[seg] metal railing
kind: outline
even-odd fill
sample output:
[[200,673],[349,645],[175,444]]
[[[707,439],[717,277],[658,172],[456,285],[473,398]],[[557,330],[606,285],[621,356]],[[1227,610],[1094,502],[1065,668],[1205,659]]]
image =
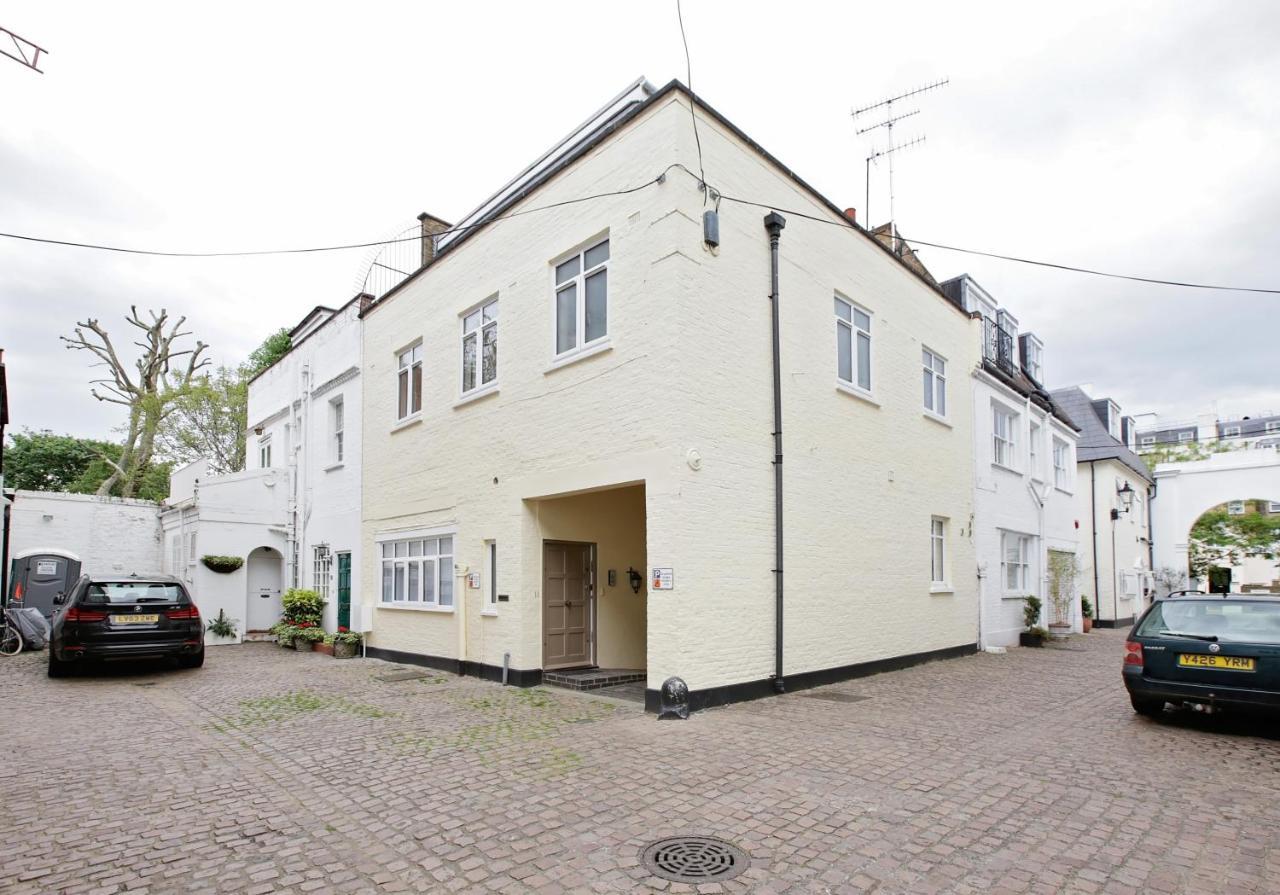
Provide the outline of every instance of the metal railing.
[[984,360],[990,362],[1007,374],[1014,375],[1018,372],[1018,365],[1015,353],[1013,335],[992,319],[983,317],[983,331],[982,350]]

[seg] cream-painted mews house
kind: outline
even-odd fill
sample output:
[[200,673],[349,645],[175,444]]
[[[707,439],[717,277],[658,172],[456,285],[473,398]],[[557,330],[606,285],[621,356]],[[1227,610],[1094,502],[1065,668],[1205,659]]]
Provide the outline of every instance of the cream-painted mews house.
[[1078,554],[1076,458],[1077,432],[1074,424],[1044,389],[1044,344],[1032,332],[1020,332],[1018,320],[967,274],[942,283],[942,290],[963,308],[981,317],[981,362],[971,372],[974,421],[975,497],[974,538],[980,582],[980,644],[985,648],[1015,645],[1024,626],[1025,599],[1032,595],[1042,600],[1041,623],[1058,632],[1082,630],[1079,586],[1082,564]]
[[[694,142],[688,92],[677,82],[657,90],[640,80],[458,225],[436,236],[433,260],[363,312],[363,590],[373,608],[369,655],[528,682],[566,668],[641,670],[651,708],[669,675],[685,679],[695,707],[800,687],[908,662],[972,651],[977,641],[977,594],[972,533],[972,407],[966,381],[978,358],[980,324],[700,100],[693,103],[701,149]],[[921,402],[924,351],[957,390],[941,411]],[[773,309],[777,309],[779,370],[774,373]],[[698,170],[714,192],[704,197]]]
[[1135,434],[1133,419],[1122,415],[1118,404],[1108,398],[1095,399],[1082,387],[1070,387],[1051,391],[1052,399],[1080,429],[1077,453],[1076,510],[1080,523],[1081,588],[1095,606],[1095,623],[1102,627],[1128,626],[1146,607],[1154,588],[1151,563],[1152,551],[1150,507],[1154,478],[1140,457],[1133,451]]
[[[245,470],[216,476],[202,460],[173,472],[169,497],[160,515],[165,570],[186,579],[206,619],[223,610],[236,624],[238,638],[265,631],[281,618],[283,592],[291,587],[313,588],[326,597],[325,628],[366,627],[353,570],[358,568],[360,553],[360,303],[368,297],[358,296],[339,309],[318,307],[290,332],[291,350],[250,382],[248,392],[248,427]],[[203,556],[239,557],[245,563],[233,573],[214,572],[202,562]]]

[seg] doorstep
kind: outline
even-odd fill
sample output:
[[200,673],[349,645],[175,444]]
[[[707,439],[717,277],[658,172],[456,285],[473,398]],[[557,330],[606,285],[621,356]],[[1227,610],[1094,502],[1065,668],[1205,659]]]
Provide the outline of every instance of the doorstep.
[[542,684],[575,690],[594,690],[617,685],[646,681],[646,672],[642,669],[602,669],[593,667],[589,668],[544,671],[542,675]]

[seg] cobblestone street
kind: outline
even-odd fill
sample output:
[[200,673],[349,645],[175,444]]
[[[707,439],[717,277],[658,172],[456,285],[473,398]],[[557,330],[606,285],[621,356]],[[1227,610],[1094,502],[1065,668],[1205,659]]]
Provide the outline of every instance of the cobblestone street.
[[[10,895],[43,892],[573,892],[696,891],[650,875],[639,862],[642,848],[656,838],[682,834],[717,836],[747,851],[752,866],[738,878],[697,888],[705,892],[975,892],[1239,893],[1280,891],[1280,741],[1237,723],[1144,720],[1131,712],[1120,681],[1121,633],[1096,632],[1058,648],[972,656],[702,713],[685,723],[659,723],[630,705],[549,689],[520,690],[434,672],[416,680],[380,681],[397,667],[373,660],[339,661],[258,644],[212,649],[204,669],[123,671],[54,681],[45,678],[43,653],[0,661],[4,732],[0,740],[0,890]],[[867,698],[832,702],[831,692]]]

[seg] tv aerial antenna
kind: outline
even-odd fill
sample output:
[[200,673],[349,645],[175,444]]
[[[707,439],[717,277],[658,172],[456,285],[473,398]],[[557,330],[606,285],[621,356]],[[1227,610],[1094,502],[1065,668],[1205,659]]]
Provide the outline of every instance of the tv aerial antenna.
[[884,120],[856,130],[858,136],[883,128],[887,131],[887,148],[873,151],[866,159],[866,206],[864,210],[868,226],[872,226],[869,209],[869,184],[871,163],[884,156],[888,159],[888,179],[890,212],[889,219],[893,233],[891,237],[896,247],[896,228],[893,224],[894,218],[894,154],[925,141],[923,135],[905,143],[896,145],[893,141],[893,129],[897,123],[920,113],[919,109],[895,115],[894,105],[910,98],[949,85],[948,77],[852,111],[852,118],[856,121],[861,117],[878,110],[883,110]]
[[48,51],[0,25],[0,53],[14,60],[39,73],[44,73],[38,66],[42,54],[47,55]]

